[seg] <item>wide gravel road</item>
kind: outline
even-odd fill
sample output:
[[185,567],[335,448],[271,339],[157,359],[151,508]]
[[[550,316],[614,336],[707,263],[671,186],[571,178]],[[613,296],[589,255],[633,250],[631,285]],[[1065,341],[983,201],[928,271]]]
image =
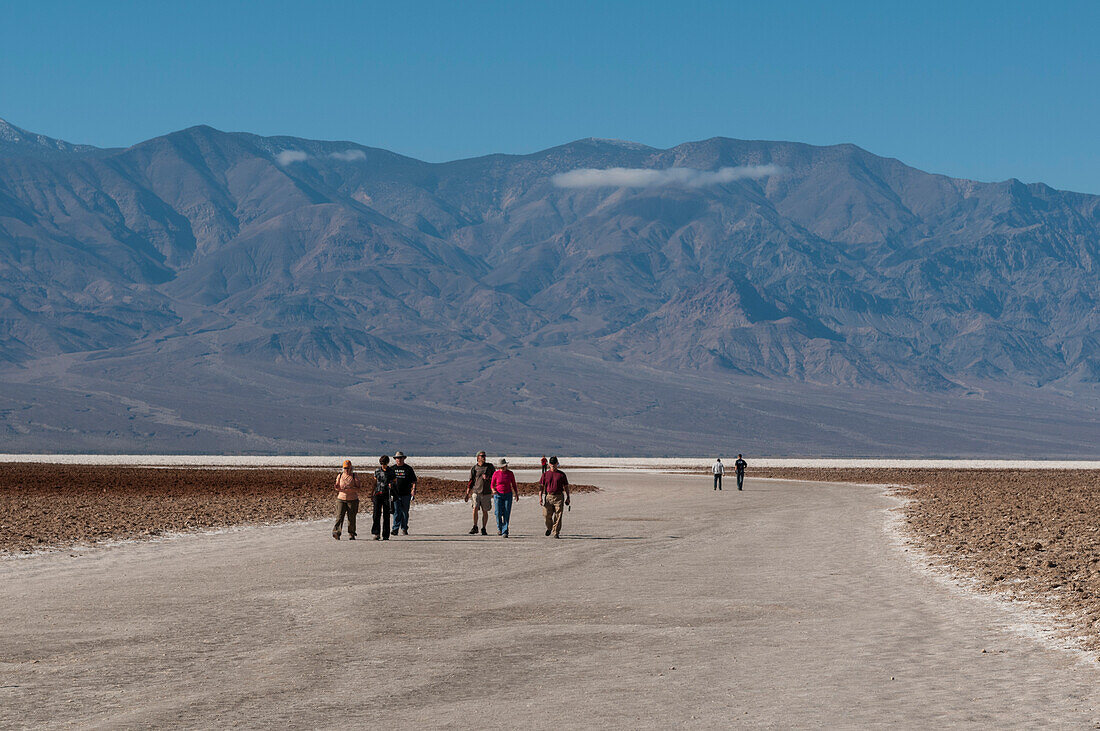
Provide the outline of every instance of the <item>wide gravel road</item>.
[[376,544],[362,521],[359,542],[333,541],[326,523],[250,529],[0,562],[0,727],[208,728],[225,726],[264,727],[512,728],[823,727],[859,726],[1093,727],[1100,713],[1100,671],[1010,630],[1013,617],[987,600],[967,596],[919,572],[884,529],[894,502],[875,487],[749,480],[745,492],[711,490],[709,476],[569,472],[572,481],[600,485],[602,493],[576,496],[560,541],[544,537],[536,498],[522,498],[515,508],[511,539],[468,536],[468,507],[438,504],[413,511],[411,536]]

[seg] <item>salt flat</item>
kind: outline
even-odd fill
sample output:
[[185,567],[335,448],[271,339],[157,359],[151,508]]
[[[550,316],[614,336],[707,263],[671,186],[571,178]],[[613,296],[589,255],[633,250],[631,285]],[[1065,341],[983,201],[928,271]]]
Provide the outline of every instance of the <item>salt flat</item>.
[[[39,463],[85,465],[189,467],[277,467],[300,468],[316,467],[337,469],[344,458],[350,458],[357,464],[375,464],[378,455],[340,455],[336,456],[290,455],[264,456],[188,455],[56,454],[0,454],[0,462]],[[1100,460],[1042,460],[891,458],[812,458],[761,457],[748,455],[752,467],[992,469],[1100,469]],[[674,458],[600,457],[571,457],[562,455],[562,464],[577,467],[623,471],[638,470],[646,471],[695,470],[710,468],[715,456],[678,457]],[[474,456],[424,456],[410,455],[410,464],[424,468],[440,468],[473,463]],[[513,465],[533,467],[538,464],[539,456],[505,455]],[[719,455],[729,466],[736,458],[736,453]],[[503,455],[490,455],[491,461]]]
[[263,528],[0,563],[0,727],[305,727],[385,724],[390,727],[804,727],[960,725],[978,727],[1091,726],[1100,716],[1100,672],[1012,630],[1017,618],[988,601],[965,595],[915,570],[909,557],[892,544],[886,528],[894,502],[877,487],[748,479],[744,493],[711,491],[708,477],[575,470],[570,477],[605,488],[598,494],[577,496],[560,541],[543,538],[537,501],[526,497],[517,504],[510,540],[465,536],[469,510],[463,505],[433,505],[414,511],[411,537],[385,543],[332,541],[324,523]]

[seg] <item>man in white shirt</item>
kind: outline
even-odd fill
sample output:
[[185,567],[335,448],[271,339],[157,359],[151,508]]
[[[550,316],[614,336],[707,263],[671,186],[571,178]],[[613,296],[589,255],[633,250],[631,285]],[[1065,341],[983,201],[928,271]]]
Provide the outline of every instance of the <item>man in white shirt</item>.
[[720,458],[717,458],[715,462],[712,466],[712,471],[714,478],[714,490],[718,491],[722,490],[722,477],[724,473],[724,466]]

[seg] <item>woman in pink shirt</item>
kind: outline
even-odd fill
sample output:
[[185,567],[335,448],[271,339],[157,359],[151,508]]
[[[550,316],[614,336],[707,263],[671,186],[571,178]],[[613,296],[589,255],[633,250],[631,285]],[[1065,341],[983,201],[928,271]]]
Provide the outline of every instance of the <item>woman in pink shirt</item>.
[[498,528],[498,535],[508,538],[509,520],[513,500],[520,498],[514,474],[509,468],[507,460],[502,458],[491,480],[491,487],[493,494],[493,499]]
[[356,515],[358,511],[359,501],[358,490],[362,488],[359,479],[353,470],[351,460],[344,460],[342,473],[337,476],[334,487],[337,494],[337,519],[332,532],[334,538],[339,541],[345,515],[347,516],[349,540],[356,540]]

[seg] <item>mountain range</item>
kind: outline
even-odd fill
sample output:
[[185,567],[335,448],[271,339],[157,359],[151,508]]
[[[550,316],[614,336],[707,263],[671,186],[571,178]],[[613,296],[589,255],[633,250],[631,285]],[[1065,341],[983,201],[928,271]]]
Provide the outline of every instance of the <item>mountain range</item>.
[[535,153],[430,163],[362,145],[189,128],[120,150],[73,145],[0,122],[0,451],[368,453],[393,448],[432,453],[561,451],[576,454],[754,453],[856,455],[1095,456],[1100,430],[1100,197],[1018,182],[983,183],[930,174],[855,147],[714,138],[661,150],[618,140],[585,139]]

